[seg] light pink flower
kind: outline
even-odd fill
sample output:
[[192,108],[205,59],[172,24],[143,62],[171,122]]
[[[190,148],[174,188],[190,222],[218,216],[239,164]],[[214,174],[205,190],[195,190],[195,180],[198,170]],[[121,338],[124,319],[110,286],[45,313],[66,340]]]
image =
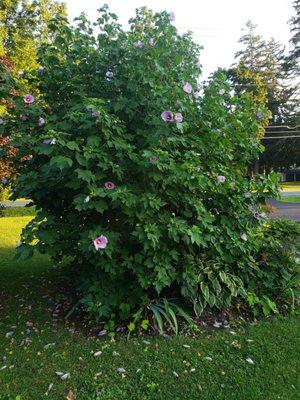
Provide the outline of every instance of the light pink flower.
[[174,117],[172,112],[170,111],[165,111],[161,114],[161,118],[166,122],[170,122],[174,121]]
[[150,38],[148,42],[149,46],[154,46],[155,44],[155,40],[152,38]]
[[113,78],[113,74],[114,75],[112,71],[107,71],[106,73],[106,77],[110,79]]
[[153,163],[157,162],[158,158],[156,155],[152,155],[150,158],[150,162]]
[[45,125],[45,119],[41,117],[38,119],[38,124],[40,127],[44,125]]
[[28,119],[29,118],[25,115],[21,115],[20,118],[22,122],[26,122]]
[[192,87],[190,83],[185,83],[183,86],[184,93],[185,92],[189,94],[192,93]]
[[30,94],[26,94],[23,99],[25,103],[26,104],[30,104],[34,103],[35,99],[34,96],[33,96]]
[[183,121],[183,117],[181,113],[176,113],[174,117],[175,121],[178,122],[182,122]]
[[4,121],[1,117],[0,120],[0,125],[4,124]]
[[217,179],[217,183],[220,184],[225,182],[226,178],[225,176],[218,176]]
[[169,17],[169,21],[171,22],[175,21],[175,13],[174,12],[170,12]]
[[111,190],[115,189],[115,184],[113,182],[109,181],[104,184],[104,185],[106,189]]
[[103,249],[107,247],[108,242],[107,238],[103,235],[100,235],[99,237],[94,240],[93,239],[93,243],[94,245],[96,250]]
[[143,43],[139,40],[138,40],[135,45],[137,49],[138,48],[142,48],[143,47]]

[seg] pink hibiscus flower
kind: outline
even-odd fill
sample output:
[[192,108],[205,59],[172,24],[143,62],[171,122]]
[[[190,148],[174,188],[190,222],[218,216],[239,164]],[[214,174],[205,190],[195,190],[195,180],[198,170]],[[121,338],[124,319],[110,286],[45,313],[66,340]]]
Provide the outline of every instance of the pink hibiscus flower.
[[99,237],[93,240],[93,243],[96,250],[102,249],[106,248],[108,243],[108,239],[104,235],[100,235]]
[[35,99],[34,96],[33,96],[30,94],[26,94],[23,99],[25,103],[26,104],[30,104],[34,103]]

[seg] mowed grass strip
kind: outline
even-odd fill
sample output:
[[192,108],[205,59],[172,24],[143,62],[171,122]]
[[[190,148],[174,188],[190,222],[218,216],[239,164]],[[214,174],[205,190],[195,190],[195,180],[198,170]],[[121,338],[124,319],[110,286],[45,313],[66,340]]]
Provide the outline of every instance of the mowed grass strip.
[[278,200],[281,202],[288,203],[300,203],[300,196],[289,196],[287,197],[282,197]]
[[[0,218],[0,397],[20,395],[22,400],[36,400],[43,399],[56,400],[65,399],[70,390],[75,394],[77,400],[155,400],[199,399],[220,400],[271,400],[276,399],[299,400],[300,344],[299,317],[277,318],[255,324],[232,323],[229,330],[203,329],[192,338],[181,336],[164,339],[159,337],[139,337],[128,340],[121,336],[114,342],[104,338],[88,337],[84,326],[65,322],[55,311],[64,300],[66,280],[64,268],[60,266],[53,266],[47,257],[36,255],[29,261],[13,261],[14,248],[19,239],[21,228],[29,221],[29,217]],[[54,372],[69,373],[64,381]],[[52,391],[46,392],[52,383]]]

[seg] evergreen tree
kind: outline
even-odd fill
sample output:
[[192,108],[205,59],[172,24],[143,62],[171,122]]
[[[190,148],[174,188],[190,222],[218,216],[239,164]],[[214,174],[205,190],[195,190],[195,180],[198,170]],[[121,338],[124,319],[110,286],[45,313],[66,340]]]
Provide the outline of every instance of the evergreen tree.
[[284,47],[273,39],[267,41],[255,33],[256,26],[249,20],[246,25],[247,33],[240,38],[239,43],[243,44],[243,49],[236,53],[235,57],[239,64],[243,66],[245,70],[248,69],[253,73],[258,74],[266,88],[267,92],[267,105],[272,114],[271,121],[272,124],[279,124],[287,121],[290,114],[290,100],[293,94],[294,90],[290,85],[287,79],[287,74],[283,67],[284,61]]
[[296,13],[296,15],[292,17],[290,21],[291,31],[292,36],[290,40],[291,48],[288,56],[287,57],[287,65],[293,77],[299,79],[300,71],[300,0],[294,0],[293,5]]

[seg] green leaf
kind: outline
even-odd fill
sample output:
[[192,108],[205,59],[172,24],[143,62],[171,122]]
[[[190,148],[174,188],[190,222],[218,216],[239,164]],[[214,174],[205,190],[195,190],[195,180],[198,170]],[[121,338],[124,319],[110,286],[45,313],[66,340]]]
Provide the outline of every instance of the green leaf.
[[135,323],[131,322],[130,322],[127,327],[128,327],[129,332],[133,332],[134,331],[136,327]]
[[68,149],[73,150],[79,150],[78,144],[74,141],[70,141],[65,144]]
[[77,172],[78,178],[88,182],[89,184],[92,179],[93,181],[94,175],[90,170],[88,170],[76,169],[75,171]]
[[89,136],[87,140],[87,144],[88,146],[97,147],[100,145],[101,141],[100,137],[98,136]]
[[69,157],[63,156],[54,156],[56,157],[52,157],[50,161],[50,166],[54,166],[62,170],[63,169],[69,167],[70,167],[73,165],[73,161]]
[[140,325],[143,330],[147,330],[149,325],[149,321],[148,320],[144,320],[140,323],[142,324]]

